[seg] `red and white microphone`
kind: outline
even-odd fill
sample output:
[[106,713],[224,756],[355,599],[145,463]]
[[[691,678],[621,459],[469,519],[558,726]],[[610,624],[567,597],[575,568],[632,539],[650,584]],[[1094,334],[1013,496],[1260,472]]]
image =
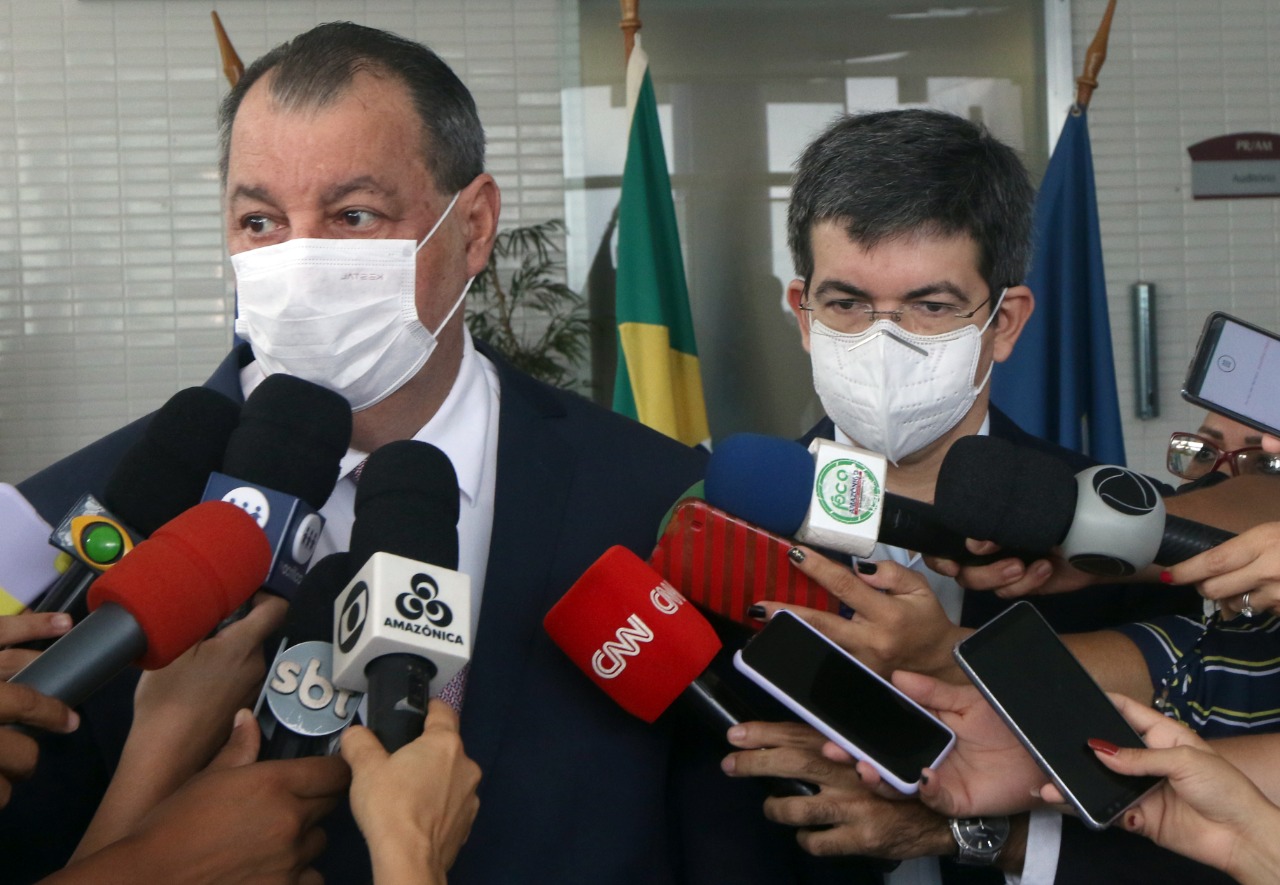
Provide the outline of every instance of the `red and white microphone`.
[[215,628],[221,621],[251,597],[264,580],[271,561],[270,544],[255,520],[234,504],[210,501],[196,505],[162,526],[91,585],[88,598],[90,614],[9,681],[27,685],[74,707],[132,662],[145,669],[163,668]]
[[[650,724],[676,703],[686,706],[721,735],[734,724],[760,719],[709,667],[722,645],[710,622],[666,580],[627,548],[616,546],[606,551],[546,614],[543,624],[549,635],[574,663],[622,708]],[[773,795],[814,795],[813,785],[788,779],[768,779]]]

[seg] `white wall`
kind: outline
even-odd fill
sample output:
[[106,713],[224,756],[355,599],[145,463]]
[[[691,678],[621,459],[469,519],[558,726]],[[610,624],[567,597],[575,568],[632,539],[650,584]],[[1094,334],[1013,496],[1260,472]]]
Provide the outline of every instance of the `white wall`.
[[[1273,0],[1119,0],[1107,57],[1089,113],[1126,452],[1131,466],[1170,480],[1162,462],[1170,431],[1197,429],[1203,412],[1183,402],[1177,394],[1204,319],[1213,310],[1223,310],[1269,328],[1280,330],[1280,199],[1191,200],[1190,161],[1185,148],[1206,138],[1241,131],[1280,132],[1280,5]],[[1135,417],[1133,355],[1129,288],[1139,279],[1157,285],[1160,417],[1144,421]],[[1106,7],[1105,0],[1072,0],[1076,72]]]
[[575,5],[554,0],[269,0],[10,0],[0,5],[0,197],[12,210],[0,220],[0,480],[13,482],[163,402],[177,389],[203,382],[231,341],[232,283],[225,259],[216,164],[214,115],[226,86],[208,12],[214,5],[245,64],[271,47],[320,22],[347,18],[425,41],[453,66],[474,93],[489,139],[488,164],[503,190],[503,223],[539,221],[564,215],[559,96],[567,61],[561,47],[567,29],[576,28]]

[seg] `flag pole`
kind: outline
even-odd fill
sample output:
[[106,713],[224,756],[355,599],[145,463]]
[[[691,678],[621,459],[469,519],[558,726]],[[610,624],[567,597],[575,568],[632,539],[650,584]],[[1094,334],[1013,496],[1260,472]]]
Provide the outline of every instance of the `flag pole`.
[[244,66],[231,43],[216,11],[210,11],[222,60],[224,74],[233,88],[244,73]]
[[622,18],[620,22],[620,28],[624,34],[624,45],[625,53],[624,62],[629,61],[635,42],[635,33],[641,29],[642,24],[638,16],[638,10],[639,0],[619,0],[622,12]]
[[1088,108],[1094,90],[1098,87],[1097,77],[1106,59],[1109,37],[1116,4],[1116,0],[1110,0],[1096,34],[1086,53],[1082,73],[1076,78],[1077,86],[1076,101],[1071,113],[1078,113]]

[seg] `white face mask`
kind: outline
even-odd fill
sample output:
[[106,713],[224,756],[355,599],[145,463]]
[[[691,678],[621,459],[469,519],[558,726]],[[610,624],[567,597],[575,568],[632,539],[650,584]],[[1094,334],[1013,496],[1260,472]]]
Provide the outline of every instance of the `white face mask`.
[[956,426],[969,411],[991,375],[991,367],[978,385],[972,384],[981,354],[982,336],[999,309],[1003,291],[982,328],[971,324],[940,335],[921,335],[909,332],[890,320],[878,320],[861,333],[839,333],[814,320],[810,328],[810,350],[815,389],[829,418],[855,442],[897,464],[899,460],[923,449]]
[[255,357],[267,374],[284,373],[314,382],[345,397],[354,411],[367,409],[394,393],[417,373],[433,353],[440,332],[460,307],[472,283],[470,279],[434,334],[419,322],[415,297],[416,253],[427,243],[456,203],[457,194],[421,242],[398,239],[294,239],[230,256],[237,280],[238,315],[235,333],[251,343]]

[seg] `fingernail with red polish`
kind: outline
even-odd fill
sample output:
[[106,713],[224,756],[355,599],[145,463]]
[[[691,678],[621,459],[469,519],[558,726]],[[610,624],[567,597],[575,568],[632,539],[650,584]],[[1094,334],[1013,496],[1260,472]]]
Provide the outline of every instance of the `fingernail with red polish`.
[[1106,740],[1095,738],[1090,738],[1087,742],[1088,746],[1095,751],[1103,753],[1110,756],[1116,755],[1119,750],[1118,746]]
[[1169,584],[1173,584],[1173,579],[1170,571],[1164,570],[1159,574],[1159,579],[1162,583]]

